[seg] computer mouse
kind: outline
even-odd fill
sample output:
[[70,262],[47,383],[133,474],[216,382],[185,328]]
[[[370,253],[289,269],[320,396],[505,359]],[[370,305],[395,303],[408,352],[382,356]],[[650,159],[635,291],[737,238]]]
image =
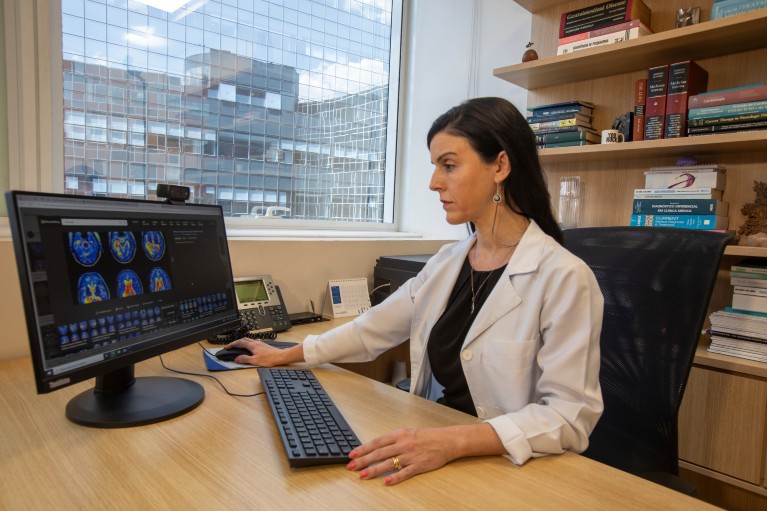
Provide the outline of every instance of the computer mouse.
[[219,360],[229,362],[233,362],[237,357],[241,355],[245,355],[250,356],[252,353],[247,349],[234,347],[236,348],[224,349],[218,351],[215,355]]

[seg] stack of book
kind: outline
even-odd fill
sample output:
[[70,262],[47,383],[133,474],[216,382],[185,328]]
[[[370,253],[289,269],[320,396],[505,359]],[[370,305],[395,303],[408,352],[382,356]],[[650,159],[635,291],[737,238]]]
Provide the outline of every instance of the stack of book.
[[767,129],[767,85],[761,84],[755,84],[737,88],[718,90],[690,96],[688,100],[688,124],[687,131],[689,136],[702,135],[713,133],[727,133],[747,131],[754,131]]
[[714,0],[711,15],[711,20],[719,19],[752,11],[761,8],[767,7],[767,0]]
[[729,224],[728,211],[728,203],[721,200],[726,181],[726,169],[718,164],[704,164],[682,166],[654,167],[645,173],[645,188],[635,189],[630,225],[639,226],[670,227],[709,230],[726,230]]
[[592,126],[594,104],[589,102],[576,100],[566,102],[529,107],[528,111],[532,114],[525,118],[535,135],[538,148],[545,148],[575,146],[599,143],[599,136]]
[[640,0],[613,0],[596,5],[568,12],[564,12],[561,16],[557,55],[563,55],[600,46],[607,45],[636,38],[653,33],[650,27],[651,10]]
[[[707,89],[708,73],[694,61],[688,60],[648,68],[644,110],[643,135],[643,140],[653,140],[686,136],[688,132],[689,116],[688,105],[690,96],[703,93]],[[635,111],[637,101],[635,92]]]
[[710,352],[767,362],[767,259],[747,259],[730,267],[730,282],[733,287],[732,307],[727,307],[722,311],[715,312],[710,316],[711,328],[705,332],[711,335]]
[[730,271],[731,283],[734,287],[733,294],[732,309],[738,312],[742,312],[759,313],[767,315],[767,261],[755,259],[753,260],[745,260],[738,264],[731,266]]
[[763,362],[767,362],[767,315],[762,316],[725,310],[715,312],[710,315],[711,328],[703,332],[711,335],[711,342],[708,348],[709,352]]

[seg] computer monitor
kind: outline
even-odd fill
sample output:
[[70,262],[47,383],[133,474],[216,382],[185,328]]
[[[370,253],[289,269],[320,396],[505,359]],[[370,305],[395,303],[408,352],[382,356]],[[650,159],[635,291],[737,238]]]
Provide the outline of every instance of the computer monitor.
[[123,427],[147,424],[175,417],[195,408],[205,397],[200,383],[177,377],[134,377],[134,364],[240,325],[222,210],[217,206],[11,191],[6,196],[38,394],[46,393],[95,377],[96,387],[77,395],[66,406],[66,416],[75,423],[97,427]]

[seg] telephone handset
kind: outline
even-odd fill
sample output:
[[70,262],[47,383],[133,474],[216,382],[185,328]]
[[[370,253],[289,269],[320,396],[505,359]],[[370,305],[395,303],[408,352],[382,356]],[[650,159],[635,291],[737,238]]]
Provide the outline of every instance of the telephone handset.
[[279,287],[274,284],[270,275],[255,275],[251,276],[234,278],[235,293],[242,326],[237,330],[218,335],[208,341],[215,343],[224,344],[240,337],[263,338],[274,338],[276,333],[289,329],[291,325],[280,291]]

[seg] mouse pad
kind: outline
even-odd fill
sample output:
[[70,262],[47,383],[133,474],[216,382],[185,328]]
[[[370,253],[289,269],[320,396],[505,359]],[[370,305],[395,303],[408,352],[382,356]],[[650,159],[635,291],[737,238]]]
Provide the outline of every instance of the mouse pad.
[[224,348],[209,348],[202,351],[204,360],[206,367],[209,371],[222,371],[240,369],[256,368],[255,366],[247,364],[240,364],[232,362],[228,362],[222,361],[216,358],[214,354]]

